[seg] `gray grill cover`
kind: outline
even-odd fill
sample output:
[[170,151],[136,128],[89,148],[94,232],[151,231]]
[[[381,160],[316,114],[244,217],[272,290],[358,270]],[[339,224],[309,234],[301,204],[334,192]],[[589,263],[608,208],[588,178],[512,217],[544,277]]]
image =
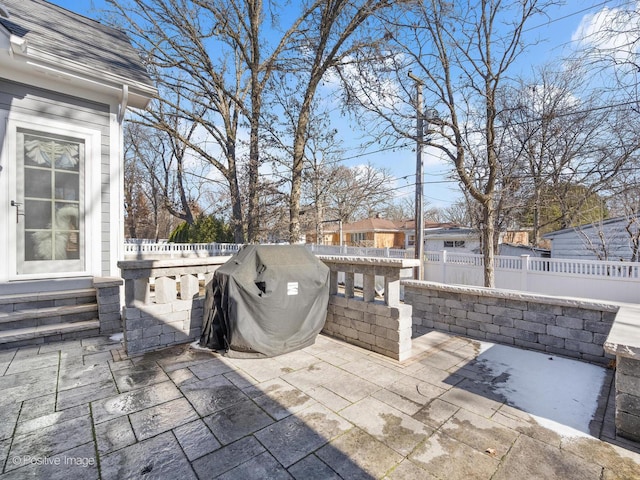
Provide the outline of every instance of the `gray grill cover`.
[[257,245],[247,245],[217,270],[212,281],[206,285],[203,331],[199,345],[213,349],[226,351],[229,357],[271,357],[300,349],[313,344],[317,335],[325,325],[329,293],[329,269],[303,246]]

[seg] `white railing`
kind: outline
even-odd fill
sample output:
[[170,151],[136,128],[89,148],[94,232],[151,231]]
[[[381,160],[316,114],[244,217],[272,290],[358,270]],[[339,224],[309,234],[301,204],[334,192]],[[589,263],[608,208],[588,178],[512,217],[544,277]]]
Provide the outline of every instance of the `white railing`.
[[331,255],[350,256],[371,257],[394,258],[408,258],[412,257],[412,253],[404,249],[380,248],[326,245],[306,244],[307,248],[316,255]]
[[[627,262],[541,258],[523,255],[519,257],[495,256],[495,286],[500,288],[561,296],[583,297],[611,301],[640,303],[640,262]],[[435,252],[426,252],[425,271],[425,280],[449,284],[476,286],[483,286],[483,257],[479,255],[455,253],[445,251]]]
[[125,243],[124,248],[125,260],[138,259],[161,259],[184,258],[219,256],[232,255],[240,249],[242,245],[236,244],[214,243],[196,243],[192,244],[178,243]]
[[[125,259],[154,259],[200,257],[227,255],[237,252],[243,245],[239,244],[207,243],[190,244],[161,242],[157,243],[147,240],[127,240],[124,246]],[[307,248],[316,255],[334,255],[391,258],[412,258],[414,252],[402,249],[342,246],[306,244]]]
[[153,244],[157,243],[162,244],[169,242],[168,241],[167,239],[161,239],[157,240],[153,239],[146,239],[130,238],[126,238],[125,240],[125,244]]

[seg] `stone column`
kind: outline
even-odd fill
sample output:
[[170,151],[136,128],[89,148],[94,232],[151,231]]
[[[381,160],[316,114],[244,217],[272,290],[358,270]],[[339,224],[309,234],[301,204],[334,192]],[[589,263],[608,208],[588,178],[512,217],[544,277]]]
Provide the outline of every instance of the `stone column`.
[[123,284],[123,280],[118,277],[94,277],[93,284],[96,291],[96,298],[98,306],[98,314],[100,325],[100,334],[108,334],[122,332],[120,288]]

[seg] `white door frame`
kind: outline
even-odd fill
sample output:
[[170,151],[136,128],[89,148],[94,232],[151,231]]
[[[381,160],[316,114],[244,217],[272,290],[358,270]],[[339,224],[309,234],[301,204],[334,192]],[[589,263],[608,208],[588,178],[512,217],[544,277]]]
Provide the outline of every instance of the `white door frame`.
[[[7,183],[6,196],[0,204],[4,203],[6,240],[5,250],[8,254],[8,262],[3,262],[5,271],[0,273],[0,280],[30,280],[48,278],[61,278],[100,275],[101,251],[100,245],[101,217],[101,184],[100,177],[101,155],[101,136],[100,131],[57,120],[42,118],[34,118],[23,114],[9,113],[7,121],[3,145],[0,155],[0,165],[4,166],[0,174]],[[16,208],[10,205],[11,200],[16,198],[17,172],[16,142],[18,129],[23,129],[81,139],[85,144],[84,201],[85,213],[84,226],[85,244],[84,267],[83,271],[65,272],[53,272],[17,275]]]

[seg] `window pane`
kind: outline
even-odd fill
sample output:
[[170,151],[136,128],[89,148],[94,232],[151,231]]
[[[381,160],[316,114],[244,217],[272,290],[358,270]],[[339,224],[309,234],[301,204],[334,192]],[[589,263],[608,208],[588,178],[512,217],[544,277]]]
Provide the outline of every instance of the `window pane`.
[[55,235],[55,260],[74,259],[79,259],[79,245],[80,233],[78,229],[79,221],[79,208],[77,204],[61,202],[56,202],[56,209],[54,229]]
[[51,225],[51,201],[29,200],[25,200],[25,229],[49,229]]
[[72,200],[79,201],[79,175],[75,173],[60,172],[56,172],[55,177],[55,198],[63,200]]
[[30,232],[25,232],[25,261],[44,260],[52,260],[52,232],[48,230],[42,230],[44,231]]
[[25,196],[35,198],[51,198],[51,171],[47,170],[31,168],[25,168]]

